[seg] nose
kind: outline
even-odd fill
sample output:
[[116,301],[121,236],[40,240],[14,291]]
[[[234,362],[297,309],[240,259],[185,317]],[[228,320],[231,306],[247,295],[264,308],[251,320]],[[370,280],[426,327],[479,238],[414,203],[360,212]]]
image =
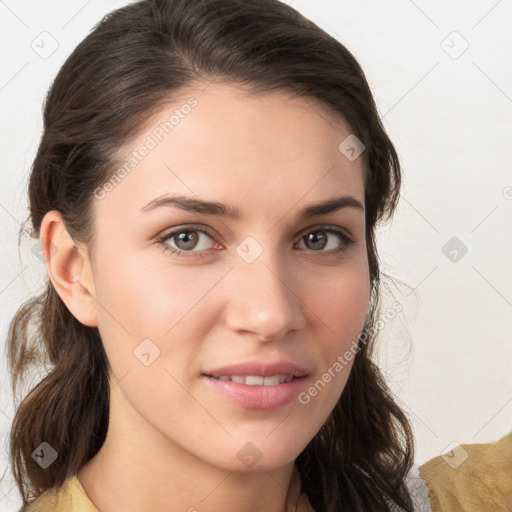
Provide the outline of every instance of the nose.
[[228,288],[229,299],[227,303],[226,322],[231,330],[240,334],[251,335],[262,341],[278,340],[291,330],[302,330],[306,324],[306,319],[304,315],[304,304],[297,294],[297,282],[290,271],[284,271],[282,262],[276,261],[277,258],[264,257],[265,253],[254,262],[249,264],[241,260],[230,274]]

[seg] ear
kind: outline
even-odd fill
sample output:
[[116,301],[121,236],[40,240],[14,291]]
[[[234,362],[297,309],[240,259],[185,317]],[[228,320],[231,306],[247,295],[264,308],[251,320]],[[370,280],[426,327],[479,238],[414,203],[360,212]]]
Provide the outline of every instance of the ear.
[[97,320],[95,292],[92,269],[86,249],[77,245],[69,234],[59,211],[53,210],[46,213],[41,224],[40,233],[41,249],[45,258],[48,275],[56,291],[74,317],[84,325],[93,327],[98,325]]

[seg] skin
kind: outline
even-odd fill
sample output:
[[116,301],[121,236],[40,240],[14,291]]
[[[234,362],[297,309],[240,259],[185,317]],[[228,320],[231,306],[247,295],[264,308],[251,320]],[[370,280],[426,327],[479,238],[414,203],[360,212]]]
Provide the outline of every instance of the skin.
[[[73,315],[83,324],[98,327],[112,369],[110,419],[107,439],[98,454],[79,470],[78,477],[91,500],[102,512],[124,511],[181,512],[185,511],[280,512],[292,509],[299,492],[294,460],[317,433],[339,399],[354,361],[348,363],[307,405],[296,401],[274,410],[251,410],[240,406],[211,390],[201,378],[202,371],[248,360],[289,360],[305,366],[309,374],[303,387],[306,391],[351,345],[363,327],[370,296],[364,212],[350,207],[304,220],[296,219],[297,212],[308,205],[343,195],[352,195],[364,205],[363,158],[349,161],[337,147],[352,132],[346,123],[315,102],[279,91],[260,96],[248,96],[230,84],[212,84],[205,88],[191,88],[183,98],[193,96],[199,104],[118,184],[101,199],[94,198],[95,238],[89,254],[80,243],[75,247],[57,211],[48,212],[40,229],[47,251],[52,243],[55,252],[46,262],[51,281]],[[236,220],[169,207],[140,211],[151,200],[171,193],[231,204],[241,210],[243,218]],[[200,234],[198,245],[179,257],[163,250],[165,245],[188,250],[174,237],[158,243],[157,235],[190,223],[210,228],[214,236]],[[325,248],[303,239],[323,225],[342,228],[355,242],[342,252],[332,251],[344,243],[332,232]],[[168,119],[180,103],[163,107],[126,150],[126,155],[140,147],[162,119]],[[250,235],[264,251],[253,263],[247,263],[235,250]],[[133,354],[144,339],[151,339],[161,352],[148,367]],[[254,467],[245,466],[236,455],[250,441],[262,456]],[[297,510],[310,510],[309,502],[303,497]]]

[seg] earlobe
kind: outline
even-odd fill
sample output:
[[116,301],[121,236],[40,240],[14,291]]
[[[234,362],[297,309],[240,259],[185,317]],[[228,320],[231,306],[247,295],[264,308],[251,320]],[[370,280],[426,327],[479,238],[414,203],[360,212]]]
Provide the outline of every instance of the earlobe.
[[41,248],[45,258],[48,275],[56,291],[74,317],[84,325],[93,327],[98,325],[97,320],[94,284],[87,251],[77,245],[69,234],[59,211],[53,210],[46,213],[41,224],[40,233]]

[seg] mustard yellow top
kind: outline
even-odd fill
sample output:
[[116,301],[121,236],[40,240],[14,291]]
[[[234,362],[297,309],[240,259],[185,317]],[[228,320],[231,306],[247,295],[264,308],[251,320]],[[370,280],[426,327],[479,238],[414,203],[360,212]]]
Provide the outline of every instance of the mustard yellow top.
[[420,475],[427,485],[432,512],[512,512],[512,431],[496,442],[486,443],[463,444],[454,447],[451,451],[433,458],[420,467]]
[[[415,512],[512,512],[512,432],[498,440],[493,443],[457,445],[451,452],[435,457],[419,467],[415,466],[406,482],[412,494]],[[67,478],[60,488],[47,490],[32,503],[23,508],[20,512],[99,512],[87,495],[76,475]]]
[[[98,510],[90,500],[76,475],[67,478],[61,487],[56,489],[49,489],[42,493],[35,501],[23,508],[20,512],[99,512]],[[429,505],[427,489],[425,484],[417,474],[419,469],[415,465],[413,469],[406,479],[407,486],[412,493],[415,512],[432,512]]]
[[67,478],[59,489],[49,489],[42,493],[34,502],[24,508],[19,512],[99,512],[98,510],[90,500],[76,475]]

